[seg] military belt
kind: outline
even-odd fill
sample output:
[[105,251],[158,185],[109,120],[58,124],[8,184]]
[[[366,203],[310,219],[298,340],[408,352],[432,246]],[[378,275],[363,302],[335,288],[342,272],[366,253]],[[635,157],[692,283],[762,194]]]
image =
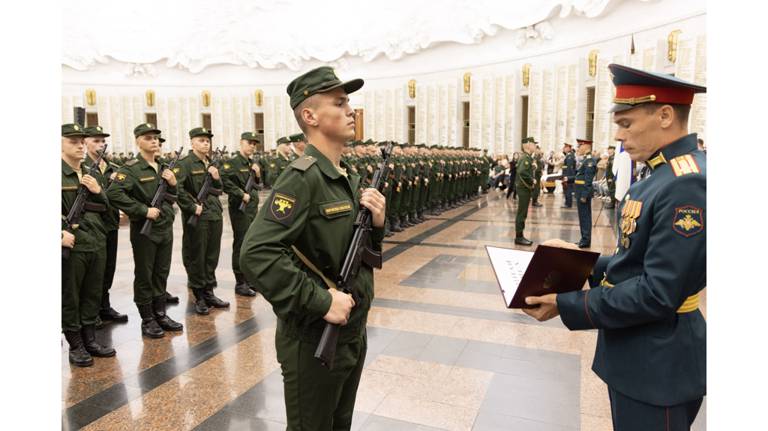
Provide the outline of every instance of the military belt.
[[[699,292],[686,298],[683,304],[676,310],[677,314],[682,314],[689,313],[695,311],[699,308],[700,298],[700,292]],[[607,288],[612,288],[615,286],[610,283],[604,278],[600,283],[600,286]]]

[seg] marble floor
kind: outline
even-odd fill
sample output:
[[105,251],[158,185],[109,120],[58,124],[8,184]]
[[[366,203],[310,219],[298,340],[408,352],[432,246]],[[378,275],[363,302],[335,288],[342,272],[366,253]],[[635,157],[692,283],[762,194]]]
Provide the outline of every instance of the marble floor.
[[[597,431],[612,430],[606,387],[591,371],[596,331],[569,332],[558,318],[541,324],[518,311],[505,308],[484,248],[488,245],[526,249],[513,244],[516,203],[494,190],[480,198],[384,240],[384,269],[375,273],[376,295],[368,322],[369,346],[354,416],[353,430],[574,430]],[[115,358],[96,358],[93,368],[77,368],[68,364],[66,343],[62,341],[62,426],[64,430],[284,430],[285,422],[281,376],[274,349],[275,317],[263,297],[247,298],[234,295],[234,277],[231,270],[231,226],[225,217],[217,295],[231,302],[231,307],[201,317],[194,313],[181,260],[181,222],[177,216],[172,269],[167,289],[181,298],[181,304],[169,306],[168,314],[185,325],[184,331],[157,339],[141,338],[139,314],[132,302],[133,266],[127,226],[120,228],[117,270],[111,296],[116,309],[129,315],[129,323],[108,325],[96,335],[117,349]],[[542,207],[531,208],[525,234],[536,243],[555,237],[576,242],[579,236],[576,209],[561,209],[562,195],[543,194]],[[601,210],[601,202],[593,201],[595,224],[591,250],[610,254],[616,244],[611,210]],[[705,405],[692,429],[705,430]]]

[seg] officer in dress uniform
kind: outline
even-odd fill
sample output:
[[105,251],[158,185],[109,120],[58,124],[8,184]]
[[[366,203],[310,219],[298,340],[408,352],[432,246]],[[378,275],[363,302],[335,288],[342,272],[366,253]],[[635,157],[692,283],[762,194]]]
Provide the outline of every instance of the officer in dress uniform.
[[574,184],[576,172],[576,158],[570,143],[565,143],[563,147],[563,152],[565,155],[562,173],[563,176],[562,181],[563,191],[565,198],[564,205],[560,208],[571,208],[572,206]]
[[[236,295],[251,297],[256,295],[251,283],[246,280],[240,268],[239,262],[240,250],[245,233],[256,215],[259,200],[258,189],[254,186],[248,193],[244,191],[252,171],[258,182],[261,174],[259,165],[251,158],[259,141],[254,132],[243,132],[241,136],[239,152],[223,165],[222,179],[224,190],[228,197],[228,209],[233,233],[232,256],[232,266],[236,281],[235,290]],[[245,202],[245,207],[241,212],[240,205]]]
[[666,75],[610,64],[616,91],[613,119],[617,126],[616,139],[621,141],[632,160],[646,162],[652,172],[648,177],[632,184],[618,208],[618,246],[614,255],[600,257],[592,275],[589,290],[527,298],[528,304],[541,304],[525,312],[542,321],[558,315],[570,330],[599,329],[593,370],[608,385],[614,431],[688,430],[696,417],[706,392],[706,323],[698,308],[700,291],[706,286],[706,159],[704,153],[697,149],[697,134],[688,134],[688,116],[695,93],[706,92],[706,88]]
[[575,177],[575,193],[577,201],[578,216],[581,236],[577,245],[581,248],[587,248],[591,246],[592,215],[591,210],[591,205],[593,190],[593,181],[596,173],[596,169],[597,164],[592,155],[592,141],[577,139],[578,145],[578,153],[582,158],[579,164]]
[[[353,224],[361,204],[372,211],[373,229],[367,247],[380,251],[384,233],[385,199],[376,189],[360,189],[360,176],[350,172],[348,165],[340,160],[346,142],[354,137],[354,111],[349,105],[347,95],[363,87],[362,79],[341,82],[330,67],[320,67],[295,78],[288,87],[291,105],[309,142],[304,156],[294,161],[274,185],[273,191],[246,234],[241,253],[241,269],[271,304],[278,318],[275,343],[283,377],[288,430],[350,430],[357,390],[367,350],[366,319],[373,297],[373,270],[364,262],[350,284],[355,292],[354,298],[335,289],[333,281],[338,276],[353,233]],[[329,370],[312,356],[327,321],[341,326],[333,369]]]

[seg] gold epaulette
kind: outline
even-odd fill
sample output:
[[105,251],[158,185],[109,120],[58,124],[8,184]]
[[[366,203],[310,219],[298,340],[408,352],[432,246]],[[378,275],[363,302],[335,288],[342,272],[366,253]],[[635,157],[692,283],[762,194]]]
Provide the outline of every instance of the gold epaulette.
[[694,158],[690,154],[686,154],[681,156],[676,157],[670,160],[669,163],[676,177],[677,177],[689,174],[700,173],[700,169]]

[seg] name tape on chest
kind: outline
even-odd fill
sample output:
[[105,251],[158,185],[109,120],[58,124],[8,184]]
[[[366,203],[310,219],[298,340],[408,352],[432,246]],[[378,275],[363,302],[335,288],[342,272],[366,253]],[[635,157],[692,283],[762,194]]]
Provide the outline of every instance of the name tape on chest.
[[320,210],[323,215],[327,217],[345,214],[352,211],[352,206],[351,202],[347,201],[337,202],[332,203],[322,206]]

